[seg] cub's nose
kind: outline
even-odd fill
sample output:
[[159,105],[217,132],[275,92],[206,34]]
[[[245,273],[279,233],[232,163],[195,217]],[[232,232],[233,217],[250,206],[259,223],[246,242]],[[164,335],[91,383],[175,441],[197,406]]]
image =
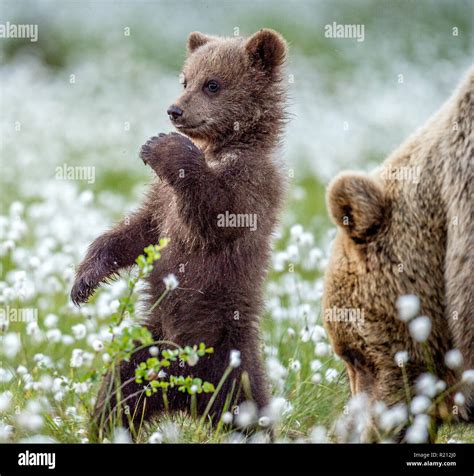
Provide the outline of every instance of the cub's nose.
[[172,105],[168,108],[167,113],[171,120],[175,120],[181,116],[183,115],[183,110],[177,106],[176,105]]

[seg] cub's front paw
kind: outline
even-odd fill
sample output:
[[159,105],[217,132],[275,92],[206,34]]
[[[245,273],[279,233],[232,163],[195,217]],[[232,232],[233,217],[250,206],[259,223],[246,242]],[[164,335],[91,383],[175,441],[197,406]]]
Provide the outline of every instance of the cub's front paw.
[[158,136],[154,136],[149,139],[141,148],[139,156],[143,161],[145,165],[153,166],[154,162],[159,161],[160,149],[160,139],[167,135],[161,132]]
[[93,293],[99,284],[96,279],[89,275],[85,274],[78,274],[73,285],[70,295],[73,303],[78,306],[82,303],[86,302]]
[[189,161],[193,161],[202,157],[202,153],[189,138],[177,133],[173,133],[167,134],[162,133],[149,139],[141,148],[140,155],[145,164],[150,165],[157,173],[166,175],[172,169],[178,168],[184,165]]

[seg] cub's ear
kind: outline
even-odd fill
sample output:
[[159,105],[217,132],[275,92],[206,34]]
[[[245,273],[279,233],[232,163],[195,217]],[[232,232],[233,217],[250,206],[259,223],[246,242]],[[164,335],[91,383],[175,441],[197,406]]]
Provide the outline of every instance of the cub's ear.
[[336,177],[328,186],[327,197],[327,204],[331,217],[335,224],[345,231],[352,240],[358,244],[366,243],[377,234],[387,219],[388,201],[381,187],[370,176],[355,172],[344,172]]
[[210,41],[212,41],[213,37],[209,36],[197,31],[193,32],[191,32],[188,37],[187,44],[188,53],[190,54],[194,52],[195,50],[201,46],[202,46]]
[[246,39],[245,48],[250,57],[252,63],[270,73],[283,64],[285,60],[287,52],[287,44],[283,37],[275,31],[270,29],[263,29]]

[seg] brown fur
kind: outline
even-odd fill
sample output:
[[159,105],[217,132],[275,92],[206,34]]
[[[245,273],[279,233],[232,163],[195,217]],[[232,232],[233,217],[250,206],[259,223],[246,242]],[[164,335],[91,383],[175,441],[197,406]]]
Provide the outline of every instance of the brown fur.
[[[229,362],[230,351],[237,348],[241,353],[241,366],[234,371],[220,392],[211,413],[218,415],[231,388],[235,382],[234,402],[253,399],[260,408],[268,404],[269,395],[260,352],[259,317],[262,311],[262,290],[270,255],[270,239],[282,201],[284,186],[283,174],[274,157],[284,122],[284,93],[281,72],[286,53],[286,43],[278,33],[264,29],[248,39],[209,37],[200,33],[191,33],[188,40],[188,57],[184,66],[185,89],[175,105],[185,112],[173,121],[175,126],[187,136],[175,133],[151,138],[142,148],[141,157],[160,177],[153,184],[141,208],[133,215],[94,241],[78,270],[71,296],[75,303],[86,301],[100,283],[124,267],[130,266],[147,245],[158,242],[160,237],[169,237],[171,241],[149,278],[149,303],[154,303],[164,290],[163,278],[171,272],[177,276],[179,284],[145,320],[155,340],[170,340],[182,346],[203,343],[214,347],[215,353],[203,359],[194,367],[171,366],[169,374],[194,375],[217,385]],[[227,212],[237,214],[257,214],[257,229],[218,227],[218,214]],[[132,361],[121,366],[121,382],[132,378],[137,363],[149,357],[148,349],[133,355]],[[172,389],[169,395],[170,410],[186,410],[190,408],[190,397]],[[160,396],[146,399],[145,421],[163,409]],[[126,402],[141,419],[143,395],[139,403],[137,396]],[[239,389],[243,372],[249,375],[251,395]],[[126,399],[142,388],[134,382],[125,386],[123,393]],[[209,396],[202,394],[197,397],[199,413],[206,407]],[[221,89],[214,93],[205,89],[210,79],[218,81]],[[103,390],[99,396],[96,413],[100,415],[106,403]]]
[[[411,339],[407,324],[397,319],[396,299],[403,294],[416,294],[421,300],[421,314],[431,317],[432,328],[427,347],[437,375],[451,385],[459,378],[443,364],[445,352],[455,347],[463,353],[465,369],[474,367],[473,279],[474,259],[473,232],[474,207],[473,132],[473,113],[474,69],[468,76],[454,95],[428,123],[387,158],[381,169],[371,176],[347,172],[335,178],[328,188],[328,206],[333,219],[339,228],[326,274],[324,308],[356,308],[364,311],[364,323],[326,322],[326,326],[336,353],[342,357],[348,370],[352,393],[364,392],[391,405],[404,400],[402,374],[393,358],[397,351],[408,350],[410,359],[406,367],[411,385],[422,372],[428,371],[423,346]],[[402,167],[420,167],[419,183],[394,179],[387,171]]]

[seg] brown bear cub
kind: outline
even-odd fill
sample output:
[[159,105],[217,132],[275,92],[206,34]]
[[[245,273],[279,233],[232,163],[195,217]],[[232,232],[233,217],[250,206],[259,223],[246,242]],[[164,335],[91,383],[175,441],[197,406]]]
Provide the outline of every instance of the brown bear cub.
[[[184,91],[168,111],[172,123],[180,133],[162,134],[152,138],[142,147],[140,158],[155,171],[157,177],[139,210],[94,241],[78,270],[71,296],[75,303],[85,302],[99,285],[123,268],[130,267],[148,244],[157,244],[161,236],[171,239],[149,277],[149,304],[154,303],[165,290],[163,279],[172,272],[180,282],[146,318],[145,323],[156,341],[171,341],[181,346],[203,343],[214,348],[214,353],[201,359],[195,367],[171,366],[170,375],[191,375],[217,385],[229,363],[231,350],[241,351],[241,363],[226,381],[212,407],[211,415],[218,419],[228,396],[232,393],[232,404],[252,399],[259,409],[269,404],[269,393],[261,353],[259,318],[263,309],[262,302],[263,286],[269,264],[271,238],[282,203],[285,187],[284,174],[275,156],[285,123],[285,89],[281,72],[288,51],[285,40],[275,31],[264,29],[247,38],[219,38],[195,32],[188,37],[188,55],[181,75]],[[148,420],[164,409],[161,394],[144,399],[143,386],[134,382],[135,367],[150,356],[148,348],[134,353],[130,362],[124,362],[121,367],[122,396],[137,421]],[[190,410],[190,396],[171,389],[168,396],[170,411]],[[115,406],[114,401],[105,401],[103,390],[96,403],[96,418]],[[197,411],[202,413],[211,397],[202,393],[197,399]],[[245,372],[249,379],[240,379]],[[124,414],[123,423],[129,425]]]
[[[374,399],[383,401],[390,406],[406,400],[405,386],[399,365],[403,365],[414,396],[416,379],[424,372],[433,372],[450,387],[458,383],[463,371],[474,368],[474,245],[473,240],[474,198],[474,140],[473,136],[474,86],[474,69],[472,69],[450,100],[419,130],[386,159],[381,168],[371,175],[346,172],[335,178],[329,186],[327,195],[329,212],[338,229],[325,279],[325,325],[335,351],[346,363],[352,394],[364,392]],[[420,308],[415,316],[429,316],[432,325],[425,326],[425,336],[400,318],[397,299],[404,295],[416,295],[420,300]],[[466,405],[454,404],[451,396],[444,404],[432,410],[435,417],[466,414],[473,401],[473,387],[464,389]],[[359,309],[363,318],[353,322],[331,319],[331,309]],[[450,349],[458,349],[462,357],[455,366],[444,358]],[[402,364],[395,362],[395,353],[407,351],[407,362]]]

